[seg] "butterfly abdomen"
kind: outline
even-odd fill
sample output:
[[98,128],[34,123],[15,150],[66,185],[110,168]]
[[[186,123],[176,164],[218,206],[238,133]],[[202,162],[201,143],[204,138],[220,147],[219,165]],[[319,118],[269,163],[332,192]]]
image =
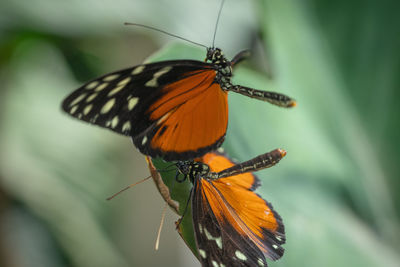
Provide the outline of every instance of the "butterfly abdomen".
[[266,153],[256,157],[251,160],[238,164],[232,167],[218,173],[218,178],[226,177],[248,172],[254,172],[262,169],[271,167],[278,163],[286,154],[286,151],[281,149],[277,149],[271,152]]

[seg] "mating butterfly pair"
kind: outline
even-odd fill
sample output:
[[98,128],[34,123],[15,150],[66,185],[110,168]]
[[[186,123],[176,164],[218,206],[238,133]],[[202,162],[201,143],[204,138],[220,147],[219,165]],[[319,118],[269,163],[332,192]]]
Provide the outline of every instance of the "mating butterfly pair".
[[[64,100],[62,107],[67,113],[81,120],[104,127],[131,137],[136,147],[144,154],[154,157],[160,157],[167,161],[183,160],[176,165],[193,183],[193,196],[192,200],[194,229],[201,262],[205,266],[266,266],[265,256],[274,260],[282,257],[283,251],[281,245],[285,240],[282,221],[270,204],[252,191],[258,186],[258,180],[253,174],[245,173],[274,165],[284,154],[280,149],[258,157],[241,165],[235,165],[225,157],[214,152],[223,142],[226,132],[228,120],[227,92],[232,91],[283,107],[295,107],[295,101],[282,94],[257,90],[231,83],[232,68],[246,57],[247,52],[241,52],[229,62],[219,48],[208,48],[206,62],[191,60],[173,60],[141,65],[108,74],[89,82],[76,90]],[[187,161],[198,157],[203,157],[198,161]]]

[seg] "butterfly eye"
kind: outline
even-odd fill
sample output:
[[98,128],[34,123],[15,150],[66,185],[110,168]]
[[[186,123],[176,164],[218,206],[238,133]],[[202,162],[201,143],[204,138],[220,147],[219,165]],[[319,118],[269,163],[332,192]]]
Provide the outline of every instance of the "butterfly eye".
[[210,47],[210,48],[207,49],[207,51],[206,60],[210,60],[211,61],[213,57],[214,51],[215,53],[215,48]]

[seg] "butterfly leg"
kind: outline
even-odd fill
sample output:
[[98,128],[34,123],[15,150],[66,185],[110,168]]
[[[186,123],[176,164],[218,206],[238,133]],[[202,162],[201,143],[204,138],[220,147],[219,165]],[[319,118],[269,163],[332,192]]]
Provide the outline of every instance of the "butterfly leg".
[[231,85],[233,86],[227,88],[227,90],[234,92],[253,98],[260,100],[269,102],[270,103],[281,107],[285,107],[287,108],[296,106],[296,101],[286,95],[274,92],[264,91],[246,87],[238,85]]
[[182,173],[178,170],[177,169],[175,179],[178,183],[182,183],[183,182],[187,179],[188,175],[186,174],[184,174],[183,178],[179,178],[179,175]]
[[177,221],[176,228],[177,229],[179,229],[180,224],[182,221],[188,209],[189,204],[193,193],[193,187],[192,187],[189,193],[189,197],[188,198],[183,212],[181,218]]
[[244,50],[240,52],[236,55],[235,56],[231,61],[232,66],[234,66],[247,58],[250,57],[250,53],[251,54],[249,50]]

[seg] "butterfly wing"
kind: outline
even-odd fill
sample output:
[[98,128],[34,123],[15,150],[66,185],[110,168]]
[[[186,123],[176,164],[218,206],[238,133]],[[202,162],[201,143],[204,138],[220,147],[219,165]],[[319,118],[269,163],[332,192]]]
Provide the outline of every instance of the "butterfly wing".
[[161,156],[166,160],[177,160],[197,157],[220,146],[223,141],[226,132],[228,117],[227,95],[214,80],[216,73],[212,65],[201,61],[183,60],[177,60],[141,65],[111,73],[89,82],[76,90],[64,100],[62,107],[67,113],[79,119],[131,137],[134,143],[142,153],[155,157]]
[[[251,172],[214,180],[199,179],[195,182],[194,195],[192,200],[193,210],[193,221],[200,258],[203,266],[221,266],[221,262],[227,266],[267,266],[266,257],[275,260],[280,258],[283,254],[284,250],[281,246],[285,241],[284,226],[280,216],[273,210],[272,206],[253,191],[259,184],[258,180]],[[213,172],[219,172],[234,165],[230,160],[223,156],[215,153],[209,153],[204,156],[203,161],[208,164]]]

